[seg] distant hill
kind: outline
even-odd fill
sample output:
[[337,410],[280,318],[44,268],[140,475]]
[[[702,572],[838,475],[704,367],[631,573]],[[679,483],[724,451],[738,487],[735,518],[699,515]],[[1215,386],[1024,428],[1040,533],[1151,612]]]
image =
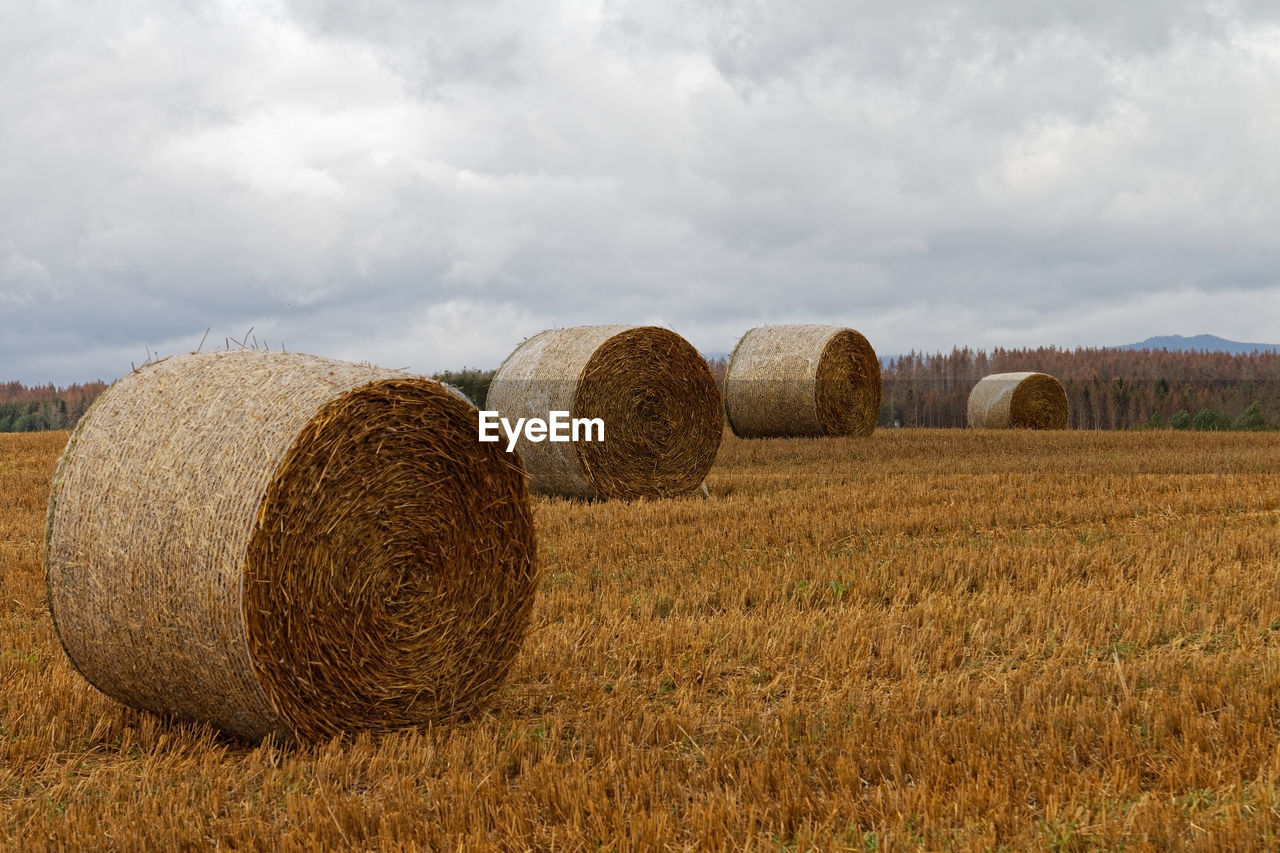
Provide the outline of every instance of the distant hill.
[[1202,334],[1193,336],[1172,335],[1152,337],[1141,342],[1114,347],[1123,350],[1155,350],[1166,349],[1172,351],[1212,351],[1236,354],[1247,354],[1255,351],[1270,352],[1280,352],[1280,344],[1247,343],[1228,340],[1214,335]]

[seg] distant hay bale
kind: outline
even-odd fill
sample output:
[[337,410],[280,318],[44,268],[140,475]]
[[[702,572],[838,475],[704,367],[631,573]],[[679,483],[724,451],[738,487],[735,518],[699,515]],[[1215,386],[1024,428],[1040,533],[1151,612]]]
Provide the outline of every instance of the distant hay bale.
[[879,419],[882,393],[880,367],[875,351],[865,337],[853,329],[827,325],[780,325],[756,327],[743,335],[734,350],[725,374],[724,391],[728,421],[736,436],[747,438],[761,437],[871,435]]
[[723,431],[722,400],[709,366],[693,346],[673,331],[651,326],[603,325],[547,330],[527,339],[505,360],[493,377],[485,406],[514,423],[517,417],[546,419],[551,411],[568,411],[571,418],[600,418],[604,424],[604,441],[531,442],[521,438],[518,445],[533,491],[555,495],[625,499],[678,496],[692,492],[702,483],[715,459]]
[[463,718],[492,698],[522,642],[536,585],[532,518],[518,456],[477,441],[476,409],[438,382],[394,371],[289,353],[238,351],[177,356],[143,367],[109,387],[76,427],[53,481],[47,529],[46,574],[49,607],[60,639],[73,665],[99,690],[129,706],[214,725],[244,738],[321,739],[341,732],[390,729]]
[[1069,407],[1065,390],[1058,380],[1048,374],[1032,372],[1015,372],[989,375],[978,382],[972,390],[968,400],[967,419],[969,427],[996,428],[1065,429],[1068,423]]

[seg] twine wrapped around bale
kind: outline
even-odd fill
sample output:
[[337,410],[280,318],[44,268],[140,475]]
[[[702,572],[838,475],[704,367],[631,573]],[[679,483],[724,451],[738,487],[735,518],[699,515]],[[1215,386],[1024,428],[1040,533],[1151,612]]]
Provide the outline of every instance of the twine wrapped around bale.
[[295,354],[245,350],[177,356],[145,366],[109,387],[76,427],[53,480],[47,532],[46,573],[49,606],[60,639],[75,668],[104,693],[132,707],[211,724],[244,738],[320,739],[342,732],[389,729],[466,717],[495,694],[523,640],[536,584],[532,519],[519,458],[476,440],[477,410],[438,382],[394,371]]
[[970,427],[1002,429],[1006,428],[1063,429],[1067,427],[1069,411],[1068,399],[1062,384],[1050,375],[1034,372],[1016,372],[989,375],[980,380],[970,392],[967,409],[967,422]]
[[776,437],[870,435],[879,421],[882,392],[880,366],[873,348],[863,335],[852,329],[826,325],[782,325],[756,327],[742,336],[730,359],[723,385],[728,422],[737,437]]
[[531,442],[522,437],[518,444],[533,490],[548,494],[594,498],[670,497],[690,493],[699,487],[714,462],[724,429],[720,394],[707,362],[684,338],[669,330],[653,326],[601,325],[547,330],[525,340],[496,371],[485,404],[513,424],[518,417],[547,419],[552,411],[568,411],[571,418],[600,418],[604,424],[604,441]]

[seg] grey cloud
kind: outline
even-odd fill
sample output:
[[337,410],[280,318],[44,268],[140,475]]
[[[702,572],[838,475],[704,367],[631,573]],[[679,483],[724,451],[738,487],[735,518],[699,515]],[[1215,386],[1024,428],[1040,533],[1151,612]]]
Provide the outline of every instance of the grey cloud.
[[856,324],[884,351],[1002,343],[1120,343],[1156,333],[1210,331],[1251,341],[1274,337],[1257,313],[1226,310],[1250,291],[1263,300],[1278,291],[1274,153],[1280,118],[1259,106],[1274,101],[1280,69],[1280,30],[1266,3],[1092,3],[706,3],[326,2],[294,0],[279,6],[114,4],[83,17],[45,5],[22,17],[0,11],[0,366],[28,382],[112,377],[152,349],[192,348],[207,326],[215,343],[255,325],[261,340],[424,370],[497,363],[523,337],[551,325],[613,321],[668,322],[705,350],[725,351],[745,327],[760,322],[826,320]]

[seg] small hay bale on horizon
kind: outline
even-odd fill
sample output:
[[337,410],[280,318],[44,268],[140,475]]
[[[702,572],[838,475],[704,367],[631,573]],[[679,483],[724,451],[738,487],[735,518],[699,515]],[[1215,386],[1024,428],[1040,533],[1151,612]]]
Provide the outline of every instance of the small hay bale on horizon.
[[727,419],[735,435],[744,438],[777,437],[870,436],[879,420],[882,393],[880,364],[873,348],[862,334],[853,329],[831,325],[800,324],[755,327],[744,334],[735,347],[727,367],[724,386]]
[[975,385],[970,394],[967,407],[967,422],[969,427],[999,429],[1015,428],[1038,429],[1066,429],[1069,417],[1069,404],[1065,390],[1057,379],[1047,374],[1035,372],[1012,372],[986,376]]
[[518,456],[476,441],[476,409],[442,384],[406,373],[292,353],[247,350],[181,355],[143,366],[106,390],[76,426],[54,477],[47,524],[46,579],[49,609],[60,641],[75,668],[96,688],[128,706],[212,725],[246,739],[318,740],[345,732],[386,730],[466,718],[492,699],[522,643],[536,586],[532,516]]
[[571,418],[600,418],[604,424],[604,441],[532,442],[521,436],[518,445],[533,492],[560,496],[630,500],[645,497],[673,497],[691,493],[702,484],[716,457],[723,432],[722,398],[708,364],[692,345],[675,332],[655,326],[599,325],[546,330],[525,340],[504,361],[493,377],[485,405],[513,423],[517,417],[546,419],[551,411],[567,411]]

